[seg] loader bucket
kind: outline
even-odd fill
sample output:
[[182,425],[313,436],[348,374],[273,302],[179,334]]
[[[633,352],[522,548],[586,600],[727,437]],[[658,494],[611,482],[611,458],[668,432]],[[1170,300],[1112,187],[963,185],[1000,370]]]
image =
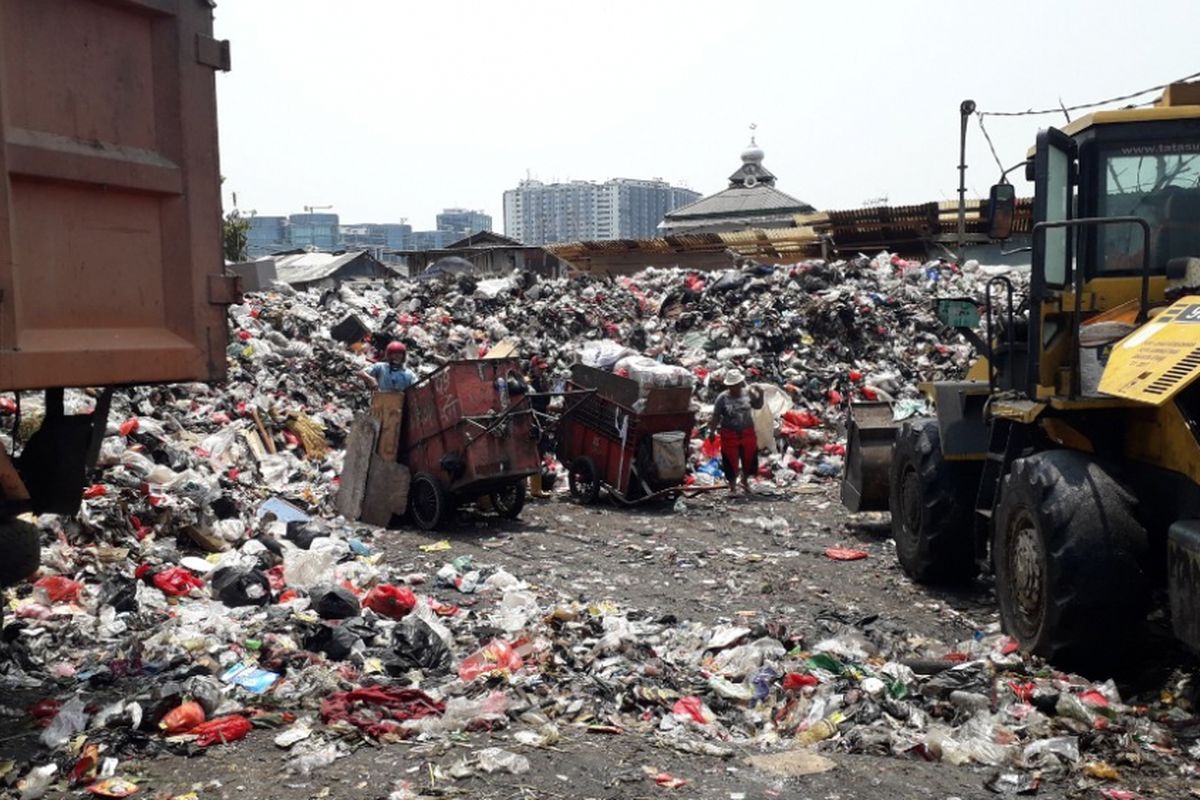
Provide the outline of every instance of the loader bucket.
[[891,406],[888,402],[851,403],[847,424],[847,447],[841,491],[842,504],[851,512],[888,510],[889,476],[892,457],[892,448],[900,423],[894,421]]

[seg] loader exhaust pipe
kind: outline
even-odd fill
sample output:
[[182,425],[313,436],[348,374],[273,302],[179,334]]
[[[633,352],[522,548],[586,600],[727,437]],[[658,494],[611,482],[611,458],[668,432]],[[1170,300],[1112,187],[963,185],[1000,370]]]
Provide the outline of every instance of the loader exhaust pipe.
[[894,421],[890,403],[884,402],[851,403],[847,421],[847,447],[841,491],[842,504],[851,512],[888,510],[890,474],[893,446],[900,423]]

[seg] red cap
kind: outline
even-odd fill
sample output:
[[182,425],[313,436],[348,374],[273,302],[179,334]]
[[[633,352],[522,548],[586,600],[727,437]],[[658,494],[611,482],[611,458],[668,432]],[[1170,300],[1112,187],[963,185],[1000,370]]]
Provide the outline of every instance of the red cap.
[[407,346],[402,342],[394,341],[388,344],[385,351],[388,356],[394,353],[407,353]]

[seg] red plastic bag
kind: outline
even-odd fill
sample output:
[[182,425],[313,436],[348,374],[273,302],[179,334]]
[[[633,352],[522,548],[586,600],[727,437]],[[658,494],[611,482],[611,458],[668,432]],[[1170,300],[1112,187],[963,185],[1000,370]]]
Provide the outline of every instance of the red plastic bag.
[[518,671],[524,666],[523,660],[507,641],[500,639],[494,639],[482,648],[466,658],[459,667],[459,678],[465,682],[470,682],[481,676],[497,674],[506,674]]
[[107,494],[107,487],[102,484],[94,484],[83,490],[83,499],[91,499],[104,496]]
[[168,595],[177,597],[189,594],[191,590],[204,587],[204,582],[187,570],[181,567],[172,567],[155,574],[152,579],[152,584]]
[[781,434],[786,437],[792,437],[801,434],[805,429],[820,426],[820,417],[808,412],[796,411],[786,411],[781,418]]
[[140,425],[140,420],[136,417],[131,417],[119,426],[119,432],[121,436],[126,437],[137,431]]
[[705,461],[721,457],[721,442],[719,434],[714,434],[702,441],[701,448],[701,452]]
[[204,722],[206,716],[202,707],[198,702],[190,701],[184,703],[168,712],[159,723],[159,727],[166,735],[171,736],[189,732]]
[[825,552],[826,557],[838,561],[852,561],[864,559],[868,557],[868,553],[866,551],[842,548],[827,548]]
[[410,589],[389,584],[381,584],[371,589],[364,600],[363,605],[381,615],[393,619],[399,619],[410,613],[416,605],[416,596]]
[[849,380],[853,382],[858,382],[862,380],[864,376],[862,372],[858,370],[850,370],[848,374]]
[[192,728],[189,733],[197,736],[195,744],[202,747],[235,741],[245,737],[252,728],[251,721],[239,715],[231,715],[214,719],[200,724]]
[[51,720],[58,714],[62,704],[59,700],[52,698],[45,698],[29,706],[28,711],[31,717],[40,722],[43,726],[48,725]]
[[786,673],[783,679],[783,689],[789,691],[794,691],[806,687],[819,685],[819,679],[811,674],[793,673]]
[[673,715],[688,716],[700,724],[709,724],[715,720],[715,716],[711,710],[707,708],[701,699],[695,696],[687,696],[676,701],[672,708]]
[[61,603],[72,603],[78,601],[80,592],[83,587],[81,583],[62,576],[45,576],[34,583],[34,594],[37,601],[45,605]]

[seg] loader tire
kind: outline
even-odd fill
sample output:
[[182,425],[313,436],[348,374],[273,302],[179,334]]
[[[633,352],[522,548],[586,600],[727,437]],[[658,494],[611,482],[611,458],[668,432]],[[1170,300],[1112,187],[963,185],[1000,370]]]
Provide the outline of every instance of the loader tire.
[[1117,657],[1146,619],[1147,582],[1142,565],[1147,548],[1147,533],[1135,516],[1136,497],[1091,455],[1069,450],[1054,450],[1016,460],[1003,480],[993,528],[992,554],[1002,625],[1024,650],[1044,657],[1060,667],[1094,667]]
[[973,463],[946,462],[942,454],[938,424],[933,420],[917,420],[903,425],[895,441],[889,487],[889,505],[898,559],[905,573],[915,581],[923,583],[949,583],[970,581],[977,573],[974,557],[973,523],[972,514],[977,491],[978,469]]

